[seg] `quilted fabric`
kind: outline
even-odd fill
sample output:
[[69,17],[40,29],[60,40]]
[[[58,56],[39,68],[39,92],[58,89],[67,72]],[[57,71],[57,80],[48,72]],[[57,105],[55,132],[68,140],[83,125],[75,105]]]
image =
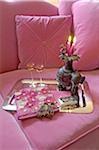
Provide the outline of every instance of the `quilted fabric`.
[[76,49],[75,54],[78,54],[80,57],[79,61],[75,63],[75,68],[81,70],[90,70],[94,69],[99,68],[99,35],[98,37],[99,29],[99,2],[76,2],[73,6],[72,8],[74,25],[75,34],[77,39],[75,47]]
[[[58,8],[53,5],[42,0],[13,0],[10,2],[6,0],[0,0],[0,73],[17,69],[18,67],[19,62],[17,50],[17,42],[15,28],[15,19],[14,19],[17,14],[31,15],[48,16],[58,15]],[[10,19],[9,17],[10,15]]]
[[61,64],[61,60],[60,62],[59,55],[60,45],[65,43],[68,37],[70,32],[71,22],[71,16],[54,16],[50,17],[40,16],[24,16],[20,15],[22,16],[16,16],[15,21],[16,19],[16,27],[18,43],[19,60],[20,60],[19,68],[25,68],[27,64],[33,63],[37,65],[43,65],[48,68],[52,68],[59,67]]

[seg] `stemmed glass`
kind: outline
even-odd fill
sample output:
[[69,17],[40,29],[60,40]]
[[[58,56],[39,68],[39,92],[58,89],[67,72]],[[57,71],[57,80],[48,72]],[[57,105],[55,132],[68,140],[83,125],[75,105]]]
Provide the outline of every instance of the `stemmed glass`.
[[28,68],[26,69],[30,71],[31,79],[31,87],[35,87],[35,84],[33,78],[33,70],[35,70],[35,64],[33,63],[29,64],[28,63],[26,67]]
[[40,84],[39,85],[43,87],[44,86],[46,85],[44,84],[42,79],[41,74],[42,73],[44,69],[44,65],[43,64],[41,65],[36,65],[35,68],[36,72],[40,73],[39,74],[39,79],[40,77],[39,81],[40,79]]
[[31,83],[31,87],[36,87],[35,83],[34,82],[33,75],[33,71],[37,71],[35,72],[39,73],[39,81],[40,79],[39,85],[43,87],[44,86],[46,85],[44,84],[42,79],[41,74],[44,69],[44,65],[42,64],[43,65],[37,64],[37,65],[33,63],[29,64],[26,65],[28,66],[26,66],[29,71],[30,71],[32,82]]

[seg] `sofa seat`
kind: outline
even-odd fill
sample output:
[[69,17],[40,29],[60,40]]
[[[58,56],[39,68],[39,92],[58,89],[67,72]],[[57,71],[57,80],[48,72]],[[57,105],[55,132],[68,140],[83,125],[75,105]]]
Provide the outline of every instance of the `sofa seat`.
[[[0,108],[0,150],[32,150],[32,148],[29,142],[20,128],[15,119],[11,114],[1,109],[1,106]],[[0,97],[0,101],[3,101],[1,95]]]
[[[76,114],[60,113],[56,113],[52,120],[46,119],[41,120],[34,118],[29,119],[21,121],[17,119],[16,113],[14,116],[10,116],[16,119],[16,120],[20,127],[22,133],[23,132],[24,133],[28,140],[31,145],[32,149],[37,150],[50,150],[50,149],[54,150],[58,149],[62,149],[81,138],[82,137],[87,134],[91,132],[97,128],[99,128],[99,89],[98,91],[99,83],[99,70],[94,70],[96,71],[81,72],[86,76],[86,80],[88,81],[94,103],[94,110],[92,113],[88,114]],[[17,70],[19,71],[14,71],[0,75],[0,85],[0,91],[4,99],[15,83],[18,80],[22,78],[28,78],[30,77],[30,73],[26,70]],[[51,79],[55,79],[56,75],[57,69],[49,69],[51,70],[46,70],[42,73],[42,77]],[[39,74],[34,72],[33,74],[34,78],[37,78]],[[9,112],[8,115],[10,115]]]

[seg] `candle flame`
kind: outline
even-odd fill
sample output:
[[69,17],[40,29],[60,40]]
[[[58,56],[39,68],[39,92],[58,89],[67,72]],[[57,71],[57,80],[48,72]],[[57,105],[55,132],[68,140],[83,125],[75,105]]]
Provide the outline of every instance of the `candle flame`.
[[74,36],[73,40],[73,44],[77,43],[76,42],[76,37]]
[[[74,45],[76,43],[76,37],[74,36],[73,38],[71,35],[68,37],[68,44],[71,44],[71,43]],[[72,42],[73,42],[73,43]]]
[[68,38],[68,42],[71,43],[72,39],[72,38],[71,34]]

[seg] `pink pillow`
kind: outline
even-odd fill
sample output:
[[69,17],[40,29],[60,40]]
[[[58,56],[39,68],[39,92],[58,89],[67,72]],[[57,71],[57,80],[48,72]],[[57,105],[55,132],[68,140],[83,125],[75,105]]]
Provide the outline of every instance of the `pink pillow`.
[[73,15],[74,27],[76,39],[77,39],[75,47],[76,49],[75,54],[78,54],[80,57],[79,61],[74,64],[75,68],[81,70],[90,70],[94,69],[99,68],[99,3],[97,2],[75,2],[72,8]]
[[59,67],[61,64],[61,62],[59,58],[59,53],[60,45],[65,43],[70,33],[71,23],[71,16],[53,16],[49,17],[43,16],[25,16],[19,15],[15,17],[16,23],[16,28],[18,44],[18,49],[19,59],[20,61],[19,68],[25,68],[27,64],[34,63],[34,64],[43,65],[48,68],[54,67],[52,68]]

